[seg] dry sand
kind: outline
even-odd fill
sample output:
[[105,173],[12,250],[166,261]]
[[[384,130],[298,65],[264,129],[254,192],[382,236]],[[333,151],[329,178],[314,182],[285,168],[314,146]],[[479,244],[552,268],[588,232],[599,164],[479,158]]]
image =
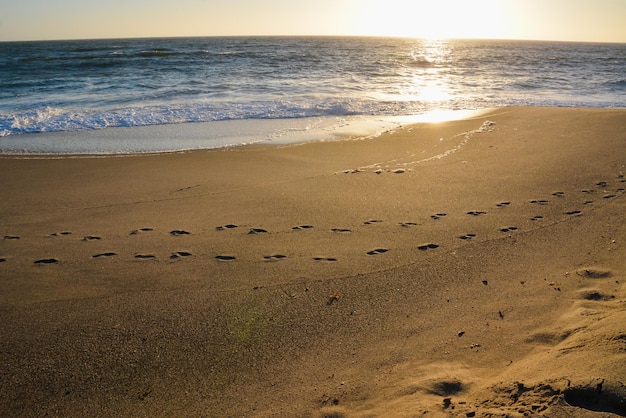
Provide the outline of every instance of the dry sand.
[[411,126],[373,139],[157,155],[98,158],[0,158],[0,220],[0,416],[193,416],[360,417],[364,416],[589,417],[626,416],[626,225],[625,218],[626,110],[503,108],[469,120]]

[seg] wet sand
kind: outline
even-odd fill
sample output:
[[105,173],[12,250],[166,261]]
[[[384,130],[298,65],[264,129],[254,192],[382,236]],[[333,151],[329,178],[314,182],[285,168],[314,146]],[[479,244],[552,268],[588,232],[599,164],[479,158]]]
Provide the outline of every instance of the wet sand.
[[626,416],[626,227],[625,218],[626,110],[505,107],[467,120],[409,126],[376,138],[273,147],[254,146],[212,151],[102,158],[0,158],[0,336],[1,416],[513,416],[587,417]]

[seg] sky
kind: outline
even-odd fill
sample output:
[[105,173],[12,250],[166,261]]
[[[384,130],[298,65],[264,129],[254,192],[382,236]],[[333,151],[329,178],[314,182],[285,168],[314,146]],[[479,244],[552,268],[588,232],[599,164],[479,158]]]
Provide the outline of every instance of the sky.
[[425,38],[474,38],[609,42],[626,42],[626,0],[19,0],[18,0],[0,0],[0,41],[191,36],[280,36],[285,35],[360,36],[395,36]]

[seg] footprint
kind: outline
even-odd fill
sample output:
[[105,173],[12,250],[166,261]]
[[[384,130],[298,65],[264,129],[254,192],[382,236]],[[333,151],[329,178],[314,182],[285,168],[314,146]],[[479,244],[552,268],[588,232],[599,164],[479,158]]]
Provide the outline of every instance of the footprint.
[[187,257],[192,256],[192,253],[183,251],[177,251],[179,252],[174,252],[170,257],[170,259],[178,259],[182,257]]
[[609,194],[602,197],[605,199],[610,199],[616,197],[616,195],[614,194]]
[[56,237],[61,236],[67,236],[72,234],[73,233],[66,231],[62,231],[64,232],[56,233],[56,232],[49,235],[52,236]]
[[6,262],[8,260],[5,258],[0,258],[0,263]]
[[337,258],[327,257],[314,257],[315,262],[316,261],[325,262],[335,262],[339,260]]
[[215,257],[215,258],[220,261],[231,261],[236,260],[236,258],[235,256],[225,255],[219,255]]
[[537,215],[529,219],[532,221],[535,221],[540,220],[545,218],[541,215]]
[[364,221],[364,225],[370,225],[376,223],[380,223],[383,221],[381,220],[369,220],[365,222]]
[[112,252],[107,252],[98,254],[92,256],[92,258],[97,258],[112,257],[117,255],[116,253]]
[[430,243],[429,244],[425,244],[418,246],[418,250],[423,251],[425,251],[429,249],[435,249],[439,247],[439,245]]
[[566,194],[565,193],[561,191],[557,191],[557,192],[552,193],[552,196],[558,197],[562,197]]
[[506,202],[501,202],[495,205],[498,207],[502,207],[500,208],[508,206],[512,203],[508,201],[504,201]]
[[175,236],[190,235],[190,232],[183,230],[172,230],[171,232],[170,230],[170,235]]
[[514,231],[518,229],[518,228],[514,226],[509,226],[511,227],[505,227],[500,229],[500,231],[505,233],[508,232]]
[[530,203],[533,204],[546,205],[550,202],[547,200],[542,199],[540,200],[531,200]]
[[225,230],[228,229],[233,229],[238,227],[237,225],[233,224],[229,224],[225,225],[216,227],[216,230],[219,231]]
[[348,233],[353,232],[349,229],[346,229],[334,228],[330,231],[338,233]]
[[590,194],[592,194],[596,192],[596,190],[592,189],[584,189],[580,191],[583,193]]
[[467,212],[468,215],[477,216],[483,215],[487,213],[488,212],[480,211],[471,211]]
[[447,214],[445,213],[438,213],[434,215],[431,215],[431,217],[433,220],[437,220],[443,217],[447,216]]
[[402,168],[398,168],[393,171],[393,173],[398,174],[402,174],[406,172],[406,170]]
[[17,240],[21,238],[18,236],[9,235],[5,235],[4,238],[6,240]]
[[380,248],[367,252],[367,255],[373,255],[382,254],[387,252],[390,250],[383,248]]
[[402,222],[404,223],[399,223],[400,226],[407,228],[413,226],[417,226],[418,224],[414,222]]
[[263,258],[268,261],[274,261],[283,259],[287,258],[287,256],[280,254],[276,254],[274,255],[264,256]]
[[476,234],[472,233],[470,233],[460,236],[459,237],[460,239],[465,240],[470,240],[475,237],[476,237]]
[[253,228],[249,230],[248,234],[254,234],[267,233],[267,230],[259,228]]
[[594,203],[594,202],[590,200],[586,200],[588,201],[583,202],[583,205],[589,205]]
[[151,254],[138,254],[134,256],[136,257],[134,258],[139,259],[156,259],[156,256],[155,256]]
[[35,261],[34,264],[40,265],[47,264],[55,264],[59,262],[59,260],[55,258],[48,258],[44,259],[40,259]]
[[101,240],[101,237],[97,236],[94,236],[90,235],[82,238],[82,241],[89,242],[87,241],[92,241]]
[[580,210],[573,210],[571,211],[565,212],[565,214],[570,215],[578,215],[582,213]]
[[598,186],[601,187],[606,187],[608,186],[608,182],[604,181],[601,181],[595,184]]
[[296,226],[292,227],[292,230],[300,230],[311,229],[314,227],[311,225],[298,225],[300,226]]
[[131,231],[129,235],[135,235],[141,232],[149,232],[154,230],[155,229],[148,227],[144,227],[146,228],[139,228],[141,229]]

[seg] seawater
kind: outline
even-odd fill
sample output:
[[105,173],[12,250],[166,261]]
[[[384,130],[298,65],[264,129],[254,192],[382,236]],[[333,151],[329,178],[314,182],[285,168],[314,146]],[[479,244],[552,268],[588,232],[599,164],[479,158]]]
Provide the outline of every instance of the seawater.
[[281,142],[290,138],[309,139],[371,134],[397,126],[404,118],[438,110],[481,109],[513,105],[626,108],[626,44],[606,44],[476,40],[429,40],[386,38],[233,37],[214,38],[130,39],[0,43],[0,152],[40,152],[93,153],[142,152],[220,147],[253,142]]

